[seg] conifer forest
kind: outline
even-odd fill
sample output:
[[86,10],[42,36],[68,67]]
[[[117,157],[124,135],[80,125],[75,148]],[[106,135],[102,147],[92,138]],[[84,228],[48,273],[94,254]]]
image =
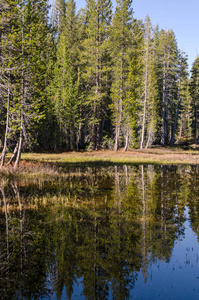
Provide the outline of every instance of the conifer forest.
[[[135,18],[136,0],[86,0],[83,8],[77,9],[84,1],[72,0],[0,0],[0,299],[72,300],[173,299],[199,299],[199,93],[199,56],[188,63],[188,56],[179,46],[174,30],[161,28],[161,24],[154,24],[147,14],[143,20]],[[165,1],[168,11],[173,11],[170,20],[164,9],[155,9],[161,1],[138,0],[142,13],[148,11],[147,2],[155,16],[163,12],[166,22],[175,18],[173,25],[183,33],[181,20],[185,21],[182,12],[193,19],[194,12],[198,13],[199,5],[197,0],[190,2],[192,15],[185,11],[186,1]],[[191,35],[186,20],[186,32],[197,42]],[[174,10],[183,3],[178,12]]]
[[14,161],[17,167],[22,151],[78,151],[82,149],[110,149],[116,151],[120,148],[147,148],[153,145],[171,145],[180,140],[191,140],[197,144],[199,131],[198,117],[199,109],[199,57],[193,62],[190,74],[188,70],[187,55],[179,49],[173,29],[165,30],[151,23],[150,16],[146,16],[145,20],[134,19],[132,0],[118,0],[114,9],[111,0],[87,0],[84,8],[77,12],[75,0],[57,0],[51,8],[47,0],[0,0],[0,132],[1,166],[5,165],[5,158],[8,151],[13,153],[10,162]]

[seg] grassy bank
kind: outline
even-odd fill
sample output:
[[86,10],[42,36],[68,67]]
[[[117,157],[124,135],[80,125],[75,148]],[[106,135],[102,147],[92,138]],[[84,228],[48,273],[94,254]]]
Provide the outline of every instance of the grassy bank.
[[155,148],[153,149],[134,150],[126,152],[121,150],[116,153],[113,151],[105,151],[79,152],[57,153],[32,153],[22,154],[22,159],[26,162],[38,162],[42,163],[63,164],[73,166],[90,165],[123,164],[142,164],[140,163],[149,164],[199,164],[199,150],[190,150],[188,151],[180,149],[160,148]]
[[[199,164],[199,150],[186,150],[175,148],[152,148],[154,149],[133,150],[126,152],[121,150],[116,153],[113,151],[106,151],[78,152],[56,153],[23,153],[21,159],[20,165],[17,170],[13,170],[12,166],[5,167],[0,170],[0,179],[5,177],[6,178],[14,179],[19,178],[44,178],[47,176],[60,176],[61,174],[66,177],[67,171],[70,167],[70,175],[73,167],[89,168],[90,167],[106,167],[127,165],[138,164],[174,165],[195,165]],[[81,172],[85,172],[84,168]]]

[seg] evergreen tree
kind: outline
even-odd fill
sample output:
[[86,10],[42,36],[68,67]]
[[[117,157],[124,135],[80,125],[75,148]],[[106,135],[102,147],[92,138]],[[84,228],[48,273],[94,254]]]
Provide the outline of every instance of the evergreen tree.
[[156,74],[158,78],[158,97],[161,101],[158,103],[159,109],[159,113],[161,116],[161,124],[159,128],[161,134],[158,135],[161,137],[161,143],[164,145],[168,144],[171,134],[171,125],[170,120],[174,118],[173,113],[173,104],[177,97],[177,76],[179,60],[177,44],[173,30],[166,31],[162,30],[156,34],[156,38],[155,45],[156,43],[155,56],[155,68]]
[[192,103],[192,125],[195,143],[197,144],[199,143],[198,138],[199,133],[198,130],[198,109],[199,89],[199,57],[197,57],[194,62],[191,71],[190,88],[190,92]]
[[130,64],[128,81],[129,83],[129,92],[126,100],[127,110],[130,116],[131,132],[131,145],[136,146],[140,145],[140,148],[147,147],[153,142],[155,135],[157,119],[156,107],[157,95],[157,81],[154,66],[154,48],[152,30],[152,26],[149,17],[147,16],[144,24],[137,20],[133,20],[133,38],[132,51],[130,57]]
[[86,30],[85,32],[86,36],[82,44],[83,50],[81,60],[84,66],[83,73],[83,77],[85,84],[85,102],[87,109],[87,119],[88,123],[87,128],[88,137],[87,140],[92,143],[92,148],[97,150],[100,146],[100,143],[102,139],[102,132],[108,111],[108,104],[110,90],[109,83],[110,75],[110,62],[108,42],[109,34],[109,27],[112,15],[112,4],[110,0],[87,0],[86,13]]
[[87,0],[85,9],[76,14],[75,0],[56,0],[51,27],[48,18],[48,0],[2,0],[0,4],[0,127],[1,167],[5,164],[6,153],[7,149],[15,151],[9,162],[15,161],[15,167],[18,166],[22,150],[35,148],[76,150],[87,145],[93,149],[99,149],[106,138],[114,138],[114,149],[124,146],[124,151],[130,146],[144,148],[156,143],[173,145],[175,140],[183,136],[190,138],[193,132],[196,143],[198,141],[198,57],[194,62],[191,72],[191,80],[187,79],[187,63],[185,54],[179,52],[173,30],[160,30],[157,26],[154,31],[148,15],[144,21],[133,19],[132,0],[117,0],[116,10],[112,20],[112,5],[111,0]]
[[15,76],[16,70],[19,66],[17,62],[18,54],[18,46],[17,42],[20,29],[19,16],[18,18],[19,10],[18,1],[9,0],[11,1],[2,1],[0,9],[1,9],[0,20],[0,84],[1,98],[0,98],[2,110],[1,111],[1,125],[3,129],[4,135],[3,140],[4,138],[3,150],[1,156],[1,167],[4,165],[5,161],[6,152],[8,147],[10,134],[15,129],[12,125],[13,114],[11,111],[11,107],[13,107],[15,103],[13,98],[14,90],[16,86]]
[[[186,103],[185,100],[187,96],[186,94],[187,88],[187,75],[188,77],[187,69],[188,65],[187,64],[187,58],[185,55],[185,53],[181,53],[179,59],[181,60],[180,61],[177,80],[178,84],[177,98],[176,101],[173,102],[174,106],[175,115],[172,119],[172,124],[170,144],[171,146],[174,144],[176,131],[179,126],[180,121],[179,120],[180,115],[183,111],[183,103],[185,104]],[[185,111],[186,109],[186,107],[184,107]]]
[[[13,14],[13,19],[8,15],[10,19],[10,26],[7,32],[7,36],[5,39],[5,47],[3,46],[4,57],[9,57],[9,64],[13,71],[9,70],[9,95],[7,98],[7,112],[9,116],[6,123],[9,128],[9,139],[12,139],[15,146],[14,154],[10,161],[11,162],[15,160],[15,168],[18,166],[24,141],[25,140],[26,147],[31,144],[31,133],[35,130],[35,126],[43,116],[44,96],[46,65],[46,57],[45,53],[46,49],[46,41],[48,30],[47,18],[48,12],[47,0],[42,0],[34,1],[30,0],[27,2],[15,2],[11,1],[8,6],[7,12]],[[5,158],[4,154],[7,142],[5,138],[4,148],[2,158],[2,166]],[[7,42],[10,38],[12,40],[12,44]],[[3,70],[7,72],[4,65]],[[6,130],[6,137],[8,133]]]
[[190,140],[192,137],[192,113],[191,96],[189,91],[189,87],[190,79],[188,78],[187,77],[185,81],[184,79],[183,88],[182,109],[180,116],[179,133],[179,138],[186,138],[186,140]]
[[44,112],[43,112],[45,96],[44,97],[45,86],[46,64],[47,38],[49,30],[48,25],[48,9],[47,0],[29,0],[26,4],[24,0],[21,4],[21,31],[20,54],[20,63],[21,67],[18,72],[19,83],[18,98],[18,112],[19,116],[17,122],[19,134],[18,147],[16,155],[15,168],[19,164],[24,138],[30,144],[32,126],[38,123],[43,116]]
[[142,112],[143,110],[142,117],[142,126],[141,135],[140,148],[142,149],[145,143],[146,148],[151,145],[155,137],[156,126],[157,120],[156,103],[157,99],[157,78],[155,73],[154,62],[154,47],[152,29],[150,18],[147,15],[144,25],[145,32],[144,61],[144,82],[143,97]]
[[52,101],[54,108],[57,121],[59,125],[58,136],[58,140],[60,140],[61,148],[64,143],[67,150],[71,150],[78,149],[81,135],[81,130],[83,122],[82,110],[81,81],[79,55],[79,44],[80,44],[78,32],[78,17],[75,11],[75,2],[72,0],[68,0],[66,4],[66,14],[64,20],[63,18],[62,30],[58,39],[56,61],[54,69],[54,78],[51,87],[51,93],[53,97]]
[[126,138],[126,145],[128,141],[128,119],[127,115],[124,115],[124,102],[127,96],[128,86],[127,81],[129,69],[129,55],[131,50],[132,42],[132,21],[133,15],[131,6],[132,2],[131,0],[118,0],[117,3],[115,14],[113,18],[113,23],[111,29],[111,47],[112,51],[111,53],[113,65],[112,68],[113,76],[111,94],[112,102],[113,120],[115,128],[115,145],[114,149],[117,151],[123,139]]
[[63,29],[64,24],[66,15],[66,4],[65,0],[56,0],[53,8],[52,17],[53,25],[55,29],[56,35],[56,37],[59,37]]

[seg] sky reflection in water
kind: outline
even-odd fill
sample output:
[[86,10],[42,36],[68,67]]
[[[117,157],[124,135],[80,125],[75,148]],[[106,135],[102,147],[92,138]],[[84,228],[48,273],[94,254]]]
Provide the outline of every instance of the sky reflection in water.
[[3,180],[0,189],[1,204],[0,209],[0,242],[1,246],[0,261],[0,291],[1,299],[137,299],[199,299],[199,267],[198,263],[199,249],[198,239],[199,227],[199,176],[198,167],[192,166],[121,166],[117,167],[74,169],[51,178],[20,181]]

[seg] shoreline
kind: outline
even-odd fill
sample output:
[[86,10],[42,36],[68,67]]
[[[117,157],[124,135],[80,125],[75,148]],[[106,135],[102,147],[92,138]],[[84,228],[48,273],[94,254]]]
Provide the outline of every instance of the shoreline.
[[23,153],[21,159],[21,163],[26,162],[52,163],[59,164],[59,163],[64,164],[90,164],[98,163],[97,164],[103,163],[118,164],[143,164],[175,164],[199,164],[199,150],[189,150],[169,149],[160,147],[162,148],[139,149],[135,149],[124,152],[122,149],[117,152],[106,150],[102,150],[87,152],[73,152],[51,153]]

